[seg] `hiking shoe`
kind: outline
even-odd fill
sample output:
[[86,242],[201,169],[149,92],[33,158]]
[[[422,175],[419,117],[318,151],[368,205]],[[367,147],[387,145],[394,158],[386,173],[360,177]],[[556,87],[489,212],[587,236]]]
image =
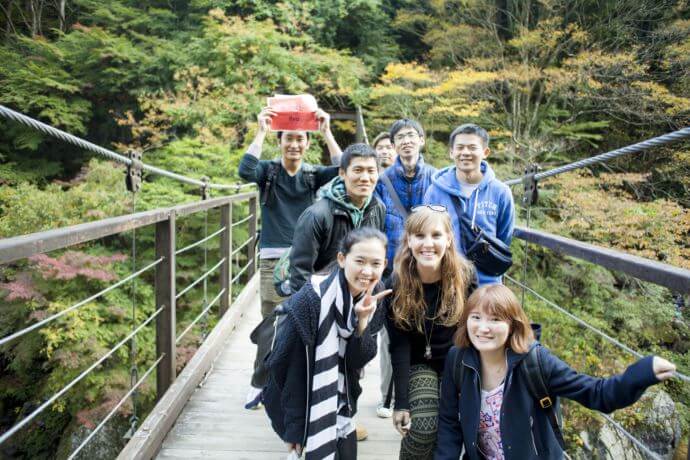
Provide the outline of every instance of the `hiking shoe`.
[[391,408],[386,407],[382,404],[381,404],[377,407],[376,412],[377,416],[381,418],[391,418],[393,414],[393,412]]
[[367,439],[368,435],[367,429],[359,425],[356,425],[356,437],[357,441],[363,441]]
[[262,389],[255,388],[251,386],[247,395],[246,402],[244,408],[250,410],[257,410],[263,407],[262,402]]

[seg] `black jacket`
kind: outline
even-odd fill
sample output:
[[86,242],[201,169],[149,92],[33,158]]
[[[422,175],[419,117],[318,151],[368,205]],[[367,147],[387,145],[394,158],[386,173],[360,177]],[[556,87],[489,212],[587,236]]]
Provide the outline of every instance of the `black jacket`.
[[[437,445],[434,460],[458,460],[463,444],[466,449],[464,459],[480,460],[482,457],[477,446],[480,409],[481,403],[480,381],[481,364],[478,352],[472,347],[461,350],[453,346],[447,356],[441,389]],[[516,368],[526,355],[516,353],[509,349],[507,353],[508,367],[500,416],[500,432],[506,460],[539,459],[563,459],[563,453],[556,439],[546,414],[531,395],[522,372],[516,372]],[[538,346],[547,387],[552,395],[574,400],[586,407],[607,413],[634,403],[643,393],[647,387],[658,382],[653,372],[651,356],[642,359],[628,367],[624,373],[610,378],[598,378],[578,373],[543,347],[535,342],[534,346]],[[458,353],[462,353],[460,358],[465,369],[459,395],[454,379],[453,364]]]
[[[284,442],[304,445],[306,441],[314,355],[321,301],[309,281],[283,305],[286,312],[285,322],[276,336],[273,348],[267,359],[269,374],[267,383],[263,390],[263,403],[274,430]],[[345,355],[346,365],[347,394],[350,408],[349,415],[353,416],[357,410],[357,400],[362,390],[359,382],[361,370],[377,353],[377,332],[383,327],[384,308],[377,308],[362,335],[358,337],[356,332],[349,338]],[[382,290],[383,284],[379,283],[374,292]]]
[[[344,236],[355,227],[347,210],[337,202],[325,197],[316,202],[302,213],[298,220],[294,235],[290,258],[290,287],[292,292],[297,292],[305,283],[311,274],[321,272],[336,260],[339,245]],[[376,197],[372,197],[371,201],[365,209],[361,227],[368,226],[384,231],[385,219],[385,208]]]

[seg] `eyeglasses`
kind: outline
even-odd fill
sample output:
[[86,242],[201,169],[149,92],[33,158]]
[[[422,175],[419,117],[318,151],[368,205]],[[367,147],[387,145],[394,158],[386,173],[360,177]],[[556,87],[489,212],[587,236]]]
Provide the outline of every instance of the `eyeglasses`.
[[438,212],[446,213],[448,211],[447,210],[446,206],[442,205],[438,205],[422,204],[424,205],[420,205],[412,207],[411,210],[412,213],[416,212],[425,208],[427,208],[433,211]]
[[394,140],[396,143],[404,141],[405,139],[414,140],[418,138],[420,138],[419,137],[418,133],[412,131],[405,134],[402,134],[394,136]]

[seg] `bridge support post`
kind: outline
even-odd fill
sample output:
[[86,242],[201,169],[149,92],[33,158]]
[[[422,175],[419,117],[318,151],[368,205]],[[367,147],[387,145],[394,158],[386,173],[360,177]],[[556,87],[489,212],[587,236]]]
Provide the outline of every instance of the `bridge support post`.
[[159,400],[174,380],[176,375],[176,337],[175,286],[175,213],[170,213],[169,219],[156,223],[155,246],[156,258],[163,258],[162,262],[156,266],[155,281],[155,287],[156,309],[163,307],[156,321],[156,350],[157,356],[165,355],[157,367],[157,398]]
[[231,258],[232,246],[232,203],[221,206],[220,211],[221,215],[220,220],[220,224],[221,228],[225,227],[225,231],[221,232],[220,247],[220,258],[226,258],[221,267],[221,283],[220,288],[225,290],[220,300],[219,317],[222,317],[228,309],[232,298],[232,288],[230,284],[232,262]]
[[251,259],[251,264],[247,271],[247,280],[251,279],[257,270],[257,257],[256,250],[258,241],[257,240],[257,233],[259,212],[258,201],[256,196],[249,199],[249,213],[253,216],[249,221],[249,234],[252,238],[252,242],[249,244],[248,259],[248,264]]

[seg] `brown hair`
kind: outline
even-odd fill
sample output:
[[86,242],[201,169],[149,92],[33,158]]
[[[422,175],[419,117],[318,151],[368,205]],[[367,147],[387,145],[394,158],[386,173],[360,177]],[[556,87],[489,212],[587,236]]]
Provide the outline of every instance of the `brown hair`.
[[456,335],[456,345],[461,348],[466,348],[471,346],[467,328],[467,323],[469,315],[473,310],[478,309],[509,323],[510,329],[507,345],[516,353],[526,353],[535,338],[528,318],[518,300],[511,290],[502,284],[484,285],[474,291],[467,301],[465,309],[462,314],[458,331]]
[[432,225],[440,222],[450,241],[441,261],[442,276],[440,282],[441,299],[435,319],[440,319],[439,324],[450,327],[458,324],[464,306],[467,289],[473,275],[472,264],[459,255],[456,249],[450,218],[448,212],[440,212],[424,207],[410,214],[405,224],[405,231],[402,236],[394,261],[395,283],[393,300],[393,317],[396,325],[405,330],[416,329],[423,333],[427,306],[424,300],[422,283],[417,271],[416,261],[408,244],[408,236],[422,231]]

